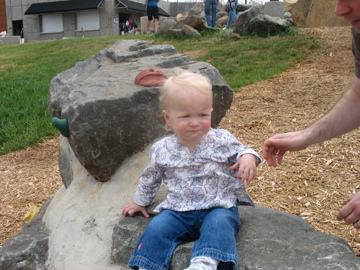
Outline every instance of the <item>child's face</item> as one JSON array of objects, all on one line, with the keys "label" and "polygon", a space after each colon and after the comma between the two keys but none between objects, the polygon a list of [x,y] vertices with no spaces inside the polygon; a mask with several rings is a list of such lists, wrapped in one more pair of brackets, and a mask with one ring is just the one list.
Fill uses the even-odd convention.
[{"label": "child's face", "polygon": [[188,89],[192,91],[186,91],[179,89],[179,91],[174,90],[168,97],[167,110],[163,111],[166,123],[171,127],[172,127],[177,136],[180,143],[186,146],[194,146],[202,141],[210,130],[211,124],[212,101],[212,97],[211,93],[202,93],[195,89]]}]

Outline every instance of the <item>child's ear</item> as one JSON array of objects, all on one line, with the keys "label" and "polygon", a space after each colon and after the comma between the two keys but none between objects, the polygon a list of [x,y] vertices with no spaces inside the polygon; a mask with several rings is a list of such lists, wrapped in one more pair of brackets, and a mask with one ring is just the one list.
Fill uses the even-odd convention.
[{"label": "child's ear", "polygon": [[165,122],[166,120],[167,125],[171,127],[171,125],[170,121],[169,116],[166,111],[167,110],[163,110],[162,112],[164,116]]},{"label": "child's ear", "polygon": [[211,113],[213,110],[213,108],[211,108]]}]

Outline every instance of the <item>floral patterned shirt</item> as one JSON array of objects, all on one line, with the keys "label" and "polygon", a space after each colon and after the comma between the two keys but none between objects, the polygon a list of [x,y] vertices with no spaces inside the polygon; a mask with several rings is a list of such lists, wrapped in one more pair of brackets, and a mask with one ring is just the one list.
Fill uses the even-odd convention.
[{"label": "floral patterned shirt", "polygon": [[134,202],[143,206],[147,206],[153,203],[162,181],[167,185],[167,199],[159,204],[154,210],[154,212],[159,212],[165,209],[177,211],[186,211],[206,209],[217,207],[230,208],[240,204],[255,205],[246,191],[246,183],[242,184],[240,180],[236,178],[238,170],[230,170],[229,167],[233,165],[243,155],[249,153],[255,155],[258,159],[257,166],[261,165],[261,158],[254,150],[247,146],[242,145],[232,134],[225,130],[219,129],[210,129],[203,141],[196,145],[192,154],[187,147],[182,145],[178,140],[175,134],[171,136],[164,138],[154,144],[151,149],[150,160],[150,165],[141,173],[138,186],[134,198]]}]

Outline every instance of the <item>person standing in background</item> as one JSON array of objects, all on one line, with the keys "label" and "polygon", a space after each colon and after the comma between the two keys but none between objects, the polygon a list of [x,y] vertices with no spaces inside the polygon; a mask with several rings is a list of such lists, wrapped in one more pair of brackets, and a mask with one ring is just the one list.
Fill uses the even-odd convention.
[{"label": "person standing in background", "polygon": [[[216,14],[217,10],[218,0],[204,0],[205,10],[205,14],[208,27],[212,27],[215,28],[216,24]],[[212,8],[212,18],[210,18],[210,8]]]},{"label": "person standing in background", "polygon": [[147,5],[146,10],[148,18],[147,27],[147,34],[150,34],[150,25],[153,17],[154,17],[155,33],[157,33],[158,29],[159,12],[158,5],[159,0],[147,0]]},{"label": "person standing in background", "polygon": [[232,22],[234,22],[235,24],[236,18],[236,9],[238,4],[238,0],[235,0],[235,6],[232,8],[230,8],[228,21],[226,26],[222,29],[225,30],[229,30],[231,26]]}]

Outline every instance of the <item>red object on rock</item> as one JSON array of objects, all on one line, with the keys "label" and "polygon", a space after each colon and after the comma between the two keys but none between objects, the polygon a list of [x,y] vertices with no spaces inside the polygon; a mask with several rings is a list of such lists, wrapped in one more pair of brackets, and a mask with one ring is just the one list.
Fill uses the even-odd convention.
[{"label": "red object on rock", "polygon": [[156,69],[150,68],[143,71],[138,74],[135,79],[135,83],[144,86],[157,86],[161,84],[163,80],[167,79],[168,77],[164,72],[158,69]]}]

